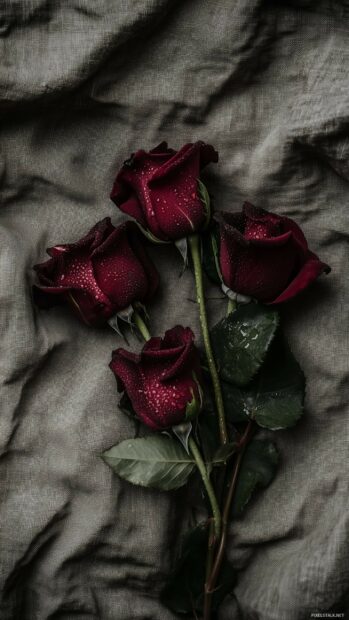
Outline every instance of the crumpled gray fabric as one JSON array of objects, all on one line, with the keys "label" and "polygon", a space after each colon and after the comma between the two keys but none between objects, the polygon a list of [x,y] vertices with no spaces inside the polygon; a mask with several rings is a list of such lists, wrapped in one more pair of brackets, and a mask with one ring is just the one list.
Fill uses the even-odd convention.
[{"label": "crumpled gray fabric", "polygon": [[[135,433],[133,422],[118,411],[115,379],[107,366],[112,350],[122,343],[110,329],[87,329],[63,308],[40,312],[31,304],[32,265],[44,259],[46,246],[77,240],[99,219],[111,214],[114,224],[122,218],[108,197],[114,175],[123,160],[138,147],[150,148],[166,138],[177,149],[185,142],[203,138],[220,150],[220,165],[212,166],[206,177],[218,208],[238,209],[244,199],[292,217],[303,227],[313,250],[332,266],[332,272],[281,311],[292,347],[307,376],[306,414],[295,429],[276,434],[282,464],[272,485],[253,501],[243,517],[232,524],[228,555],[240,571],[234,593],[221,608],[219,620],[307,620],[312,612],[345,612],[348,607],[348,353],[349,290],[348,271],[349,126],[348,49],[349,1],[176,0],[4,0],[0,7],[1,58],[0,63],[0,225],[1,399],[0,616],[2,620],[174,620],[175,616],[161,605],[157,596],[173,561],[176,539],[184,521],[185,493],[164,494],[133,487],[115,477],[98,456],[105,448]],[[174,248],[153,249],[162,274],[162,294],[150,309],[152,332],[160,333],[177,323],[188,324],[200,335],[195,305],[185,300],[194,296],[192,276],[186,271],[179,284],[180,260]],[[211,301],[210,316],[213,323],[223,311],[221,302]]]}]

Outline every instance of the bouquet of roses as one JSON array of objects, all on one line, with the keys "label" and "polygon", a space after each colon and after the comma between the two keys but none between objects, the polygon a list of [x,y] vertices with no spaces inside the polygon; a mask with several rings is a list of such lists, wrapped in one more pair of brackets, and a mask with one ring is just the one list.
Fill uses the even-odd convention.
[{"label": "bouquet of roses", "polygon": [[[58,303],[69,304],[78,317],[90,326],[103,326],[107,321],[121,336],[127,329],[136,330],[146,343],[138,354],[121,347],[113,351],[110,367],[116,378],[118,391],[122,393],[119,408],[151,430],[143,436],[125,440],[105,451],[102,459],[122,478],[132,484],[169,491],[201,481],[202,485],[197,501],[204,506],[203,518],[188,531],[178,545],[178,559],[161,594],[163,603],[176,613],[211,619],[225,596],[233,590],[236,574],[225,555],[230,521],[242,513],[255,489],[269,486],[276,472],[279,454],[270,434],[261,430],[276,431],[294,426],[302,414],[304,395],[304,376],[282,333],[278,307],[303,291],[321,274],[331,271],[309,248],[301,229],[294,221],[245,203],[240,212],[212,212],[209,192],[200,177],[202,169],[209,163],[218,161],[218,154],[211,145],[198,142],[184,145],[177,153],[164,143],[149,152],[139,150],[125,161],[115,180],[111,195],[116,206],[133,219],[115,228],[108,217],[100,221],[78,242],[49,248],[50,259],[35,266],[39,282],[34,287],[34,299],[39,306],[47,308]],[[185,262],[193,271],[204,348],[200,352],[191,327],[176,326],[169,328],[163,337],[149,333],[146,303],[155,296],[160,284],[159,274],[144,247],[149,242],[156,244],[176,244]],[[203,271],[219,287],[226,304],[223,317],[210,329],[206,309]]]}]

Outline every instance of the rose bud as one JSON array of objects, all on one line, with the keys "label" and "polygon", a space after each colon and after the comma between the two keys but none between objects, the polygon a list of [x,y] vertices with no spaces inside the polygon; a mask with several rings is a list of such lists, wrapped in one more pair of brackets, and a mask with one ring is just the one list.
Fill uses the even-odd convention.
[{"label": "rose bud", "polygon": [[319,260],[317,256],[309,250],[307,242],[302,231],[294,221],[286,217],[277,215],[256,207],[248,203],[244,203],[241,213],[221,213],[217,218],[220,225],[220,249],[219,260],[223,282],[230,290],[242,295],[252,297],[266,304],[277,304],[287,301],[305,289],[321,274],[330,272],[330,267]]},{"label": "rose bud", "polygon": [[47,253],[52,257],[47,261],[34,266],[41,284],[34,287],[34,299],[39,306],[45,308],[61,303],[69,303],[78,316],[88,325],[97,325],[105,323],[111,316],[123,310],[135,302],[144,302],[151,298],[158,285],[158,273],[146,253],[142,243],[142,236],[134,223],[127,222],[115,228],[108,217],[95,225],[86,236],[75,243],[60,245],[48,249]]},{"label": "rose bud", "polygon": [[121,210],[131,216],[148,232],[157,240],[168,241],[174,241],[184,238],[205,227],[209,216],[204,203],[200,198],[198,192],[198,180],[202,169],[209,163],[218,161],[218,154],[212,146],[199,141],[193,144],[186,144],[178,151],[168,148],[165,141],[151,151],[139,150],[126,161],[117,175],[110,197]]},{"label": "rose bud", "polygon": [[125,391],[130,400],[136,416],[146,425],[154,430],[163,430],[181,423],[197,415],[201,408],[202,401],[200,384],[201,374],[199,354],[194,344],[194,335],[190,328],[178,326],[166,331],[164,338],[155,337],[147,341],[139,355],[132,353],[120,348],[113,352],[110,366],[117,379],[118,391]]}]

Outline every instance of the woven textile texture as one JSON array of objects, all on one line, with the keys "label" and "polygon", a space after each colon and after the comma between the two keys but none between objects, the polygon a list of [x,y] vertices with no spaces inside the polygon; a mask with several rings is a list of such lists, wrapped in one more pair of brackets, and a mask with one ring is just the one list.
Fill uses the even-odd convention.
[{"label": "woven textile texture", "polygon": [[[1,404],[0,427],[0,620],[176,620],[157,598],[174,556],[176,538],[187,517],[183,512],[185,492],[166,494],[133,487],[117,478],[98,456],[111,445],[134,434],[134,423],[118,411],[115,379],[108,368],[112,350],[122,343],[113,331],[86,328],[64,308],[39,311],[31,303],[32,265],[45,259],[45,247],[81,238],[97,220],[110,215],[114,224],[125,219],[108,198],[117,167],[138,147],[151,148],[166,138],[174,148],[201,138],[217,147],[221,160],[205,174],[217,208],[239,209],[243,199],[295,219],[305,230],[311,247],[333,270],[282,312],[290,343],[307,376],[306,414],[296,429],[278,433],[276,440],[281,453],[281,467],[271,487],[255,499],[243,517],[232,525],[228,553],[240,572],[234,593],[221,608],[218,620],[307,620],[312,612],[345,611],[349,578],[348,519],[348,463],[349,187],[349,87],[349,0],[205,0],[3,0],[0,5],[0,222]],[[180,258],[174,248],[151,249],[161,273],[162,293],[150,309],[152,331],[160,334],[175,324],[190,325],[200,338],[195,304],[185,301],[194,296],[192,275],[187,270],[179,284]],[[222,303],[210,301],[211,322],[223,312]]]}]

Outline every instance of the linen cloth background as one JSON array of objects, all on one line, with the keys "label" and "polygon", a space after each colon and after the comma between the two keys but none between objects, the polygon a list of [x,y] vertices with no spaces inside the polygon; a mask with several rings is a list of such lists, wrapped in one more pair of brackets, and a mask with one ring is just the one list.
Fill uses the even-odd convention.
[{"label": "linen cloth background", "polygon": [[[292,347],[307,376],[306,414],[296,429],[276,434],[282,465],[274,482],[232,527],[228,553],[241,572],[234,592],[221,609],[219,620],[305,620],[312,611],[345,610],[349,579],[348,536],[348,323],[349,293],[348,270],[349,124],[348,51],[349,1],[178,0],[2,0],[0,7],[1,57],[0,61],[1,343],[1,536],[0,540],[1,620],[175,620],[156,598],[174,557],[174,542],[182,522],[183,493],[164,494],[133,487],[118,479],[98,456],[106,447],[134,434],[134,423],[118,412],[115,380],[107,366],[112,350],[122,343],[112,331],[85,328],[66,310],[37,311],[31,302],[32,265],[44,259],[46,246],[77,240],[98,220],[110,214],[115,224],[123,219],[108,197],[114,175],[123,160],[139,147],[150,148],[166,138],[173,147],[202,138],[218,148],[221,161],[205,177],[219,209],[239,209],[243,198],[296,219],[305,231],[312,249],[334,270],[282,311]],[[200,333],[195,305],[184,300],[194,295],[191,273],[185,273],[178,287],[180,260],[174,248],[154,250],[162,276],[162,294],[151,310],[153,332],[160,333],[179,322]],[[212,322],[222,313],[222,303],[212,301],[210,312]]]}]

